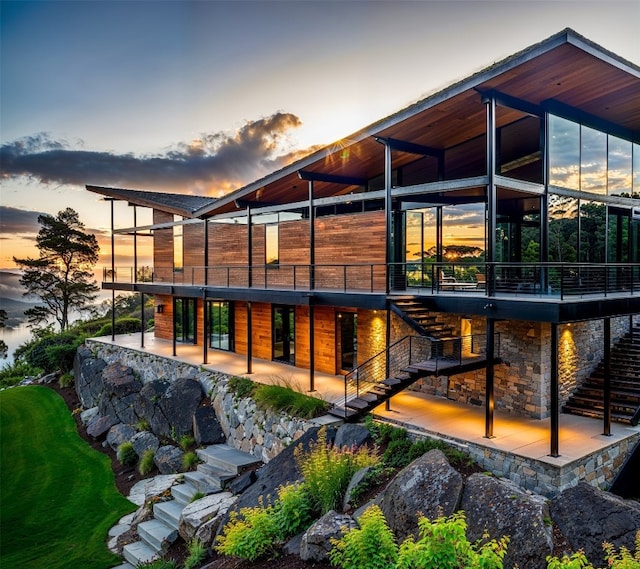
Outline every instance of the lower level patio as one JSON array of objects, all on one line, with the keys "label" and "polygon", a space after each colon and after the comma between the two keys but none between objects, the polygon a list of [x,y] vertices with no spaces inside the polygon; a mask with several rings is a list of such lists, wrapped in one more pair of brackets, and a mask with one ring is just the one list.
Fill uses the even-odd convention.
[{"label": "lower level patio", "polygon": [[[453,440],[462,445],[471,444],[490,451],[500,451],[539,461],[555,467],[562,467],[599,452],[622,440],[640,438],[640,426],[613,423],[610,436],[603,435],[603,425],[601,420],[565,414],[560,415],[559,447],[560,457],[550,457],[550,420],[521,417],[496,409],[494,415],[494,438],[485,438],[485,410],[483,406],[466,405],[443,398],[407,390],[393,397],[388,410],[383,404],[373,411],[376,418],[400,424],[409,430]],[[143,349],[140,333],[116,335],[114,343],[110,337],[95,338],[95,341],[144,352],[232,375],[245,376],[259,383],[283,383],[303,392],[310,392],[310,371],[280,363],[253,358],[251,364],[252,374],[247,374],[248,362],[246,356],[218,350],[209,350],[207,364],[202,364],[202,346],[179,344],[173,357],[173,343],[145,334]],[[315,372],[313,376],[314,395],[332,403],[340,403],[344,397],[344,376]]]}]

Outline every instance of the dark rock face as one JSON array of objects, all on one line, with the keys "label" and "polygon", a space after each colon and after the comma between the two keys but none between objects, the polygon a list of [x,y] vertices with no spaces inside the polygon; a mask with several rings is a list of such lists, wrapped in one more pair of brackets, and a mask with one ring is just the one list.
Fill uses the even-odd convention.
[{"label": "dark rock face", "polygon": [[131,439],[137,432],[133,426],[119,423],[111,427],[107,435],[106,440],[112,450],[115,452],[120,444]]},{"label": "dark rock face", "polygon": [[463,487],[462,477],[449,463],[444,454],[439,450],[432,450],[415,460],[401,471],[385,490],[381,503],[381,508],[390,527],[400,543],[410,535],[418,536],[418,513],[430,519],[450,515],[457,510]]},{"label": "dark rock face", "polygon": [[349,529],[357,528],[358,524],[350,516],[338,513],[331,510],[312,525],[308,529],[303,535],[300,545],[300,556],[303,561],[327,561],[329,551],[333,548],[332,539],[336,540],[341,538]]},{"label": "dark rock face", "polygon": [[547,568],[546,557],[553,551],[552,533],[546,501],[540,496],[526,494],[510,482],[482,474],[473,474],[467,479],[463,494],[460,508],[465,512],[467,523],[467,537],[471,543],[481,539],[486,531],[491,539],[499,539],[506,535],[510,540],[504,562],[505,567],[519,566],[534,569],[543,569]]},{"label": "dark rock face", "polygon": [[97,416],[89,422],[87,426],[87,434],[97,440],[105,436],[112,426],[113,426],[118,422],[116,418],[111,416]]},{"label": "dark rock face", "polygon": [[174,432],[179,436],[192,433],[193,416],[197,409],[202,398],[202,390],[199,383],[195,380],[190,378],[180,378],[171,383],[164,396],[159,400],[159,405],[170,426],[170,431],[167,433],[158,432],[159,435],[165,434],[168,436]]},{"label": "dark rock face", "polygon": [[133,435],[130,440],[134,450],[139,457],[142,457],[145,451],[150,450],[157,451],[160,445],[157,437],[152,433],[147,431],[143,431]]},{"label": "dark rock face", "polygon": [[351,447],[359,447],[372,441],[370,431],[363,425],[346,423],[338,428],[335,439],[334,444],[336,447],[341,448],[344,446]]},{"label": "dark rock face", "polygon": [[218,420],[215,411],[212,407],[198,407],[193,416],[193,431],[195,440],[197,445],[222,443],[226,441],[226,437]]},{"label": "dark rock face", "polygon": [[115,362],[105,367],[102,373],[103,389],[98,404],[100,415],[114,417],[120,422],[127,424],[133,424],[137,421],[137,417],[134,406],[139,392],[142,387],[142,383],[134,376],[133,371],[130,367],[124,366],[117,362]]},{"label": "dark rock face", "polygon": [[552,518],[575,550],[581,548],[591,563],[596,567],[606,566],[602,546],[603,542],[612,543],[617,550],[623,545],[633,552],[635,548],[634,543],[637,531],[640,530],[640,503],[632,500],[625,500],[614,495],[600,490],[583,482],[574,487],[566,490],[554,498],[550,504]]},{"label": "dark rock face", "polygon": [[154,462],[158,468],[161,474],[172,474],[180,472],[182,468],[182,462],[183,454],[182,450],[171,445],[166,445],[158,448],[154,457]]},{"label": "dark rock face", "polygon": [[107,364],[101,359],[94,358],[92,352],[83,345],[78,348],[74,361],[74,375],[76,392],[84,408],[90,408],[97,405],[103,389],[102,373]]}]

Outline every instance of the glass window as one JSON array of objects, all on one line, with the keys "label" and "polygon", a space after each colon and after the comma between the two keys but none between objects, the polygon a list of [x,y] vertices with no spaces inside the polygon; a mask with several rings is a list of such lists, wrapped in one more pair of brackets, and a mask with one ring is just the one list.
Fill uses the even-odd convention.
[{"label": "glass window", "polygon": [[580,128],[578,124],[562,118],[550,115],[549,120],[549,184],[563,187],[579,189],[580,148]]},{"label": "glass window", "polygon": [[629,194],[632,190],[632,146],[631,142],[612,136],[608,136],[608,191],[609,195]]},{"label": "glass window", "polygon": [[[542,164],[540,148],[540,120],[536,117],[526,116],[499,129],[498,162],[498,173],[508,177],[539,183],[542,183]],[[513,114],[514,110],[508,109],[509,114]],[[501,107],[498,107],[498,115],[500,116]]]},{"label": "glass window", "polygon": [[[183,251],[183,225],[173,225],[173,258],[174,270],[183,270],[183,265],[184,254]],[[182,221],[184,219],[180,216],[174,215],[174,222]]]},{"label": "glass window", "polygon": [[633,190],[635,197],[640,198],[640,144],[633,144]]},{"label": "glass window", "polygon": [[215,301],[213,302],[208,302],[209,340],[209,347],[224,350],[233,351],[233,321],[232,306],[229,302]]},{"label": "glass window", "polygon": [[[443,241],[443,261],[452,263],[451,267],[444,269],[448,276],[455,276],[459,281],[472,280],[476,271],[468,264],[475,262],[484,262],[485,229],[485,207],[484,202],[443,207],[443,225],[442,229]],[[463,262],[464,266],[456,265]]]},{"label": "glass window", "polygon": [[554,262],[577,262],[578,237],[578,200],[576,199],[552,194],[549,197],[549,216],[549,261]]},{"label": "glass window", "polygon": [[580,190],[600,194],[606,194],[607,168],[607,134],[587,127],[582,126],[581,133]]},{"label": "glass window", "polygon": [[182,298],[175,298],[175,311],[174,316],[176,336],[176,342],[196,344],[196,299]]},{"label": "glass window", "polygon": [[265,264],[270,264],[275,265],[279,264],[279,231],[278,224],[265,225]]},{"label": "glass window", "polygon": [[601,203],[582,200],[580,204],[580,262],[591,263],[601,263],[605,262],[606,237],[606,206]]}]

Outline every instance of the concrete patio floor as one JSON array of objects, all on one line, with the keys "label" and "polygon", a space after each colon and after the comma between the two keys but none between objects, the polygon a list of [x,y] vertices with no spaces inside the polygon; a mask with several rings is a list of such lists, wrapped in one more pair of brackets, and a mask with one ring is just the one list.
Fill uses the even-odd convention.
[{"label": "concrete patio floor", "polygon": [[[550,421],[525,418],[496,410],[494,414],[493,439],[485,438],[485,406],[466,405],[443,398],[405,390],[391,399],[389,411],[382,404],[374,412],[374,417],[399,423],[408,429],[478,445],[486,448],[499,450],[544,462],[559,467],[563,466],[640,432],[640,428],[612,422],[611,436],[603,436],[603,421],[565,414],[560,414],[559,457],[550,457]],[[150,334],[145,334],[143,349],[140,334],[116,335],[114,343],[109,336],[92,340],[153,354],[232,375],[245,376],[259,383],[285,383],[302,392],[310,392],[310,371],[292,366],[254,358],[252,362],[252,374],[247,374],[247,357],[233,353],[211,349],[208,353],[208,363],[204,366],[202,346],[177,344],[175,357],[172,342],[155,338]],[[314,372],[314,395],[332,403],[340,403],[344,397],[344,376]]]}]

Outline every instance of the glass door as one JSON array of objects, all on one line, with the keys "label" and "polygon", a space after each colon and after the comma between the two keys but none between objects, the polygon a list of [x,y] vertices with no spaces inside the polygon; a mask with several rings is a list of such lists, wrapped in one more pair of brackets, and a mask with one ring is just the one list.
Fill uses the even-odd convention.
[{"label": "glass door", "polygon": [[196,312],[196,299],[184,298],[175,298],[175,309],[174,318],[176,341],[182,343],[196,343],[196,323],[197,319]]},{"label": "glass door", "polygon": [[273,360],[291,364],[295,364],[295,309],[293,306],[279,305],[274,305],[273,312],[273,321],[272,325],[273,335]]},{"label": "glass door", "polygon": [[357,365],[357,314],[350,312],[339,312],[337,315],[338,351],[337,355],[338,369],[341,372],[348,372],[353,370]]},{"label": "glass door", "polygon": [[234,347],[233,318],[233,306],[231,303],[222,301],[211,301],[207,303],[208,307],[209,337],[209,347],[229,351],[233,351]]}]

